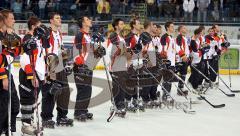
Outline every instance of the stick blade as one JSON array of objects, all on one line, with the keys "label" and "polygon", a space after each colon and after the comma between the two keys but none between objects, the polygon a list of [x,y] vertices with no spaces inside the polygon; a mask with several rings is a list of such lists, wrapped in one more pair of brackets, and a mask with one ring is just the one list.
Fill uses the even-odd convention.
[{"label": "stick blade", "polygon": [[228,97],[235,97],[235,94],[227,94]]},{"label": "stick blade", "polygon": [[240,93],[240,90],[231,90],[231,92],[236,93]]},{"label": "stick blade", "polygon": [[108,117],[107,122],[111,122],[114,117],[116,113],[116,111],[114,109],[110,114],[109,119]]},{"label": "stick blade", "polygon": [[221,108],[225,107],[225,104],[222,104],[218,105],[211,105],[215,108]]},{"label": "stick blade", "polygon": [[188,114],[192,114],[192,115],[196,114],[196,111],[192,111],[184,109],[183,108],[184,113]]}]

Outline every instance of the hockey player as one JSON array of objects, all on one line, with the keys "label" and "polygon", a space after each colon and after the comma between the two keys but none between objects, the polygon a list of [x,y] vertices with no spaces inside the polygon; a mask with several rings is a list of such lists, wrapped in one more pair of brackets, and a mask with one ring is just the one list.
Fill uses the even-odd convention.
[{"label": "hockey player", "polygon": [[126,89],[127,71],[127,56],[128,55],[126,44],[121,32],[123,31],[124,26],[124,22],[122,19],[118,18],[114,20],[112,24],[114,30],[115,31],[111,33],[108,39],[108,48],[110,51],[110,59],[109,70],[112,77],[112,91],[115,103],[117,109],[116,114],[119,116],[124,117],[126,113],[125,105],[124,100],[124,91],[128,90]]},{"label": "hockey player", "polygon": [[[214,32],[213,40],[215,44],[214,47],[215,50],[213,54],[213,58],[211,64],[210,62],[211,67],[215,70],[214,71],[218,73],[219,69],[219,66],[218,65],[221,54],[225,53],[227,50],[227,48],[231,45],[226,43],[229,43],[225,40],[227,39],[225,34],[221,33],[220,34],[220,29],[218,25],[214,24],[212,27],[212,28]],[[217,75],[213,73],[211,69],[210,71],[210,79],[213,83],[217,81],[216,80]]]},{"label": "hockey player", "polygon": [[[127,48],[129,48],[131,52],[131,56],[129,60],[128,61],[128,72],[130,75],[138,72],[139,68],[138,65],[141,58],[140,58],[141,56],[139,54],[141,50],[141,49],[138,48],[138,43],[141,27],[140,21],[136,18],[133,18],[130,22],[131,31],[125,38]],[[142,103],[138,102],[138,97],[137,93],[139,93],[140,89],[139,87],[135,88],[137,87],[133,86],[130,91],[126,92],[125,96],[126,98],[127,108],[125,108],[129,111],[135,112],[138,109],[136,108],[140,108],[140,110],[144,110],[143,109]],[[141,105],[138,105],[139,104]]]},{"label": "hockey player", "polygon": [[[166,32],[161,38],[161,46],[159,48],[160,58],[161,58],[163,63],[166,67],[168,69],[175,71],[175,65],[176,49],[176,45],[175,40],[172,35],[173,35],[174,31],[174,23],[172,22],[166,22],[165,24],[165,28]],[[162,84],[165,89],[163,91],[162,100],[166,102],[172,102],[172,98],[169,95],[169,94],[171,91],[171,81],[165,81],[162,83],[164,84]],[[165,77],[163,77],[164,80],[167,78]],[[167,74],[166,76],[168,76]]]},{"label": "hockey player", "polygon": [[[206,45],[210,47],[209,52],[208,52],[203,55],[203,59],[205,67],[204,69],[204,73],[210,80],[210,78],[212,74],[216,75],[210,70],[209,65],[212,63],[213,59],[213,55],[215,52],[215,45],[217,45],[217,43],[218,42],[214,41],[214,30],[211,28],[209,28],[208,31],[208,35],[205,36],[205,39]],[[213,87],[210,81],[209,81],[205,79],[204,84],[203,82],[203,87],[206,88]]]},{"label": "hockey player", "polygon": [[[150,75],[153,74],[155,74],[157,70],[156,63],[156,51],[155,46],[153,40],[154,34],[156,27],[156,25],[154,29],[154,24],[150,21],[146,20],[144,23],[144,30],[145,30],[140,36],[140,40],[142,44],[142,55],[144,59],[144,68],[148,69],[147,72],[147,73],[151,72]],[[142,99],[143,99],[145,107],[150,108],[152,107],[152,101],[156,100],[157,98],[156,94],[157,88],[157,86],[155,85],[152,85],[144,87],[143,88],[141,95]],[[153,79],[154,79],[154,77],[150,77]]]},{"label": "hockey player", "polygon": [[[160,42],[162,30],[161,31],[161,26],[156,24],[153,25],[152,36],[152,43],[154,48],[153,51],[154,52],[155,52],[157,56],[158,53],[158,49],[161,43]],[[150,101],[150,105],[151,109],[152,107],[156,107],[160,106],[160,101],[158,99],[157,93],[157,89],[158,85],[155,85],[151,86],[151,88],[149,94]],[[159,63],[159,60],[158,60],[156,55],[156,66],[157,68],[157,63]],[[156,72],[156,67],[155,69],[154,67],[155,71],[153,72]]]},{"label": "hockey player", "polygon": [[[80,121],[86,121],[87,119],[91,119],[93,118],[93,114],[88,112],[88,108],[91,97],[92,91],[92,82],[93,70],[99,61],[105,54],[105,48],[100,45],[99,42],[103,42],[104,40],[100,33],[98,32],[93,32],[92,36],[91,34],[90,36],[90,30],[92,26],[92,21],[89,17],[85,16],[83,16],[78,20],[78,24],[80,28],[80,30],[75,37],[75,45],[74,47],[77,52],[77,54],[74,61],[74,69],[73,67],[75,81],[77,90],[77,93],[75,109],[74,118]],[[83,76],[87,76],[86,80],[84,81],[82,80]]]},{"label": "hockey player", "polygon": [[[63,55],[64,51],[63,47],[62,34],[59,29],[60,29],[61,25],[61,16],[57,13],[53,12],[50,16],[50,30],[49,47],[45,50],[46,52],[46,56],[57,56],[58,62],[59,62],[57,66],[55,66],[55,70],[51,72],[49,71],[47,79],[47,82],[43,85],[43,89],[42,96],[43,94],[42,103],[42,111],[41,115],[42,119],[42,126],[46,128],[54,128],[55,123],[52,119],[53,115],[53,111],[55,103],[55,99],[57,102],[57,125],[72,126],[73,124],[73,120],[68,118],[67,119],[68,108],[70,93],[67,77],[66,73],[64,69],[64,63],[65,61]],[[59,87],[58,83],[55,82],[60,82],[61,87]]]},{"label": "hockey player", "polygon": [[[8,134],[8,128],[11,127],[11,132],[16,132],[16,117],[19,112],[19,100],[12,75],[8,73],[10,69],[9,70],[9,65],[11,64],[13,60],[16,56],[20,55],[21,51],[20,43],[21,39],[18,35],[15,34],[13,30],[14,24],[15,22],[13,13],[9,10],[2,10],[0,13],[1,18],[0,22],[2,21],[1,27],[0,38],[1,43],[0,62],[0,113],[0,134],[4,133],[5,131],[6,135],[10,135],[12,134]],[[11,126],[8,126],[8,115],[9,91],[11,91],[11,112],[9,116],[11,116]],[[11,78],[11,90],[9,90],[9,78]],[[11,77],[8,76],[10,75]]]},{"label": "hockey player", "polygon": [[188,80],[190,84],[191,84],[193,88],[196,92],[197,93],[201,93],[202,89],[201,84],[202,86],[203,77],[199,73],[198,71],[202,72],[203,74],[204,70],[204,63],[202,63],[201,58],[202,60],[202,56],[205,52],[205,49],[201,47],[201,45],[199,39],[200,38],[202,34],[202,30],[198,28],[194,31],[194,35],[191,40],[190,45],[191,67],[191,74]]},{"label": "hockey player", "polygon": [[[186,26],[182,25],[181,24],[178,28],[179,35],[177,36],[176,41],[176,46],[177,56],[176,60],[178,65],[176,66],[182,80],[185,81],[187,73],[189,57],[190,52],[189,49],[188,41],[186,37],[187,31],[187,30]],[[179,81],[178,86],[177,94],[181,96],[185,95],[184,96],[188,95],[188,91],[186,90],[184,90],[184,83],[181,81]]]},{"label": "hockey player", "polygon": [[[39,91],[43,88],[40,88],[45,80],[46,69],[45,71],[45,50],[42,45],[45,44],[49,44],[45,42],[47,42],[49,33],[47,32],[49,28],[40,28],[41,22],[37,17],[30,17],[27,23],[28,25],[29,32],[24,36],[23,41],[23,48],[24,52],[22,56],[21,54],[20,61],[20,65],[21,67],[19,71],[19,84],[20,82],[19,88],[20,98],[22,119],[22,129],[21,129],[23,134],[34,135],[38,134],[42,130],[37,130],[36,125],[33,124],[34,110],[39,110],[35,107],[39,105],[36,103],[38,96]],[[42,29],[42,33],[40,32]]]}]

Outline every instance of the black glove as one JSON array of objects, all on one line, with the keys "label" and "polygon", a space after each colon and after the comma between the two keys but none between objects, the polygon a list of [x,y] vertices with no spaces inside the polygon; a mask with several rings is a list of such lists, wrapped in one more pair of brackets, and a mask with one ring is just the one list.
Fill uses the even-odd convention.
[{"label": "black glove", "polygon": [[175,74],[177,71],[175,66],[169,66],[168,69],[173,71]]},{"label": "black glove", "polygon": [[143,32],[140,36],[139,41],[142,42],[143,45],[149,44],[152,40],[152,38],[150,34],[146,32]]},{"label": "black glove", "polygon": [[61,94],[62,88],[63,88],[63,84],[55,80],[49,79],[48,79],[46,83],[49,88],[48,93],[51,93],[49,94],[54,95]]},{"label": "black glove", "polygon": [[68,76],[72,74],[73,70],[73,63],[71,62],[67,62],[65,68],[64,67],[65,72],[67,75]]},{"label": "black glove", "polygon": [[221,51],[216,44],[215,49],[215,50],[218,56],[219,55],[220,56],[221,55]]},{"label": "black glove", "polygon": [[178,62],[175,64],[175,68],[176,72],[180,71],[180,69],[183,65],[183,63],[182,62]]},{"label": "black glove", "polygon": [[210,46],[206,46],[202,48],[201,49],[202,54],[204,54],[208,52],[209,52],[210,48]]},{"label": "black glove", "polygon": [[43,39],[41,38],[48,39],[49,39],[50,35],[50,32],[49,27],[48,29],[45,25],[41,24],[40,26],[34,29],[34,31],[33,36],[38,38],[39,39]]},{"label": "black glove", "polygon": [[104,42],[105,40],[103,35],[100,34],[102,33],[96,32],[98,33],[94,33],[92,36],[92,40],[95,41],[100,42]]},{"label": "black glove", "polygon": [[139,43],[137,43],[133,49],[132,49],[135,54],[137,54],[141,52],[142,50],[142,45]]},{"label": "black glove", "polygon": [[24,42],[22,46],[24,51],[27,55],[32,55],[32,51],[36,49],[37,48],[37,44],[35,39],[32,38]]},{"label": "black glove", "polygon": [[118,38],[118,34],[115,32],[111,34],[109,38],[112,44],[117,45],[121,44],[120,43],[119,39]]},{"label": "black glove", "polygon": [[102,58],[105,54],[106,56],[106,50],[103,46],[99,46],[95,51],[94,49],[94,57],[97,58]]},{"label": "black glove", "polygon": [[221,45],[221,47],[227,48],[230,47],[231,43],[230,45],[230,42],[223,42]]},{"label": "black glove", "polygon": [[168,69],[171,65],[171,61],[166,59],[162,59],[162,62],[163,66],[166,66],[164,67]]}]

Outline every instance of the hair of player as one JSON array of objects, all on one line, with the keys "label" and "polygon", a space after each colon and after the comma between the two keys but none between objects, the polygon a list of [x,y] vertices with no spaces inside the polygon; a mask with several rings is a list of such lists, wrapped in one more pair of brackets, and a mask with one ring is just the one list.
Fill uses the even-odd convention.
[{"label": "hair of player", "polygon": [[216,29],[218,25],[219,26],[218,24],[217,24],[213,24],[212,29]]},{"label": "hair of player", "polygon": [[177,28],[178,32],[182,31],[180,30],[185,26],[183,25],[179,25],[178,30]]},{"label": "hair of player", "polygon": [[122,18],[118,18],[114,20],[113,19],[112,26],[114,30],[116,30],[116,26],[118,26],[119,22],[124,20],[120,19]]},{"label": "hair of player", "polygon": [[148,20],[145,20],[143,25],[144,27],[144,29],[146,29],[150,26],[152,22]]},{"label": "hair of player", "polygon": [[194,35],[197,35],[201,33],[203,31],[199,28],[198,28],[194,30]]},{"label": "hair of player", "polygon": [[205,26],[203,25],[201,25],[197,28],[200,29],[201,31],[205,30]]},{"label": "hair of player", "polygon": [[7,17],[8,19],[9,14],[13,14],[13,12],[12,11],[7,9],[4,9],[0,11],[0,12],[2,15],[4,21]]},{"label": "hair of player", "polygon": [[81,16],[78,20],[77,22],[79,27],[82,28],[83,26],[84,18],[88,18],[88,16],[84,15],[85,16]]},{"label": "hair of player", "polygon": [[3,18],[4,19],[1,13],[0,14],[0,22],[3,22]]},{"label": "hair of player", "polygon": [[54,19],[55,16],[58,15],[60,16],[60,13],[56,12],[51,12],[49,15],[49,19],[52,20],[50,19]]},{"label": "hair of player", "polygon": [[131,29],[135,28],[132,26],[136,25],[136,23],[139,19],[135,17],[130,21],[130,25]]},{"label": "hair of player", "polygon": [[211,29],[212,30],[214,29],[210,27],[208,30],[209,33]]},{"label": "hair of player", "polygon": [[171,24],[175,24],[171,21],[169,21],[165,23],[165,30],[167,31]]},{"label": "hair of player", "polygon": [[28,19],[27,26],[28,24],[28,29],[31,30],[32,30],[32,26],[35,25],[36,25],[40,22],[42,21],[37,17],[36,16],[32,16]]},{"label": "hair of player", "polygon": [[157,29],[158,28],[162,28],[161,25],[156,24]]}]

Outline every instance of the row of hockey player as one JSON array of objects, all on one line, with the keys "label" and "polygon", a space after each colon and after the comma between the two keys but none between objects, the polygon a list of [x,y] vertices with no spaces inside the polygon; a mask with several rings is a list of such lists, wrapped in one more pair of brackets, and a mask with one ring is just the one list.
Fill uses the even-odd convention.
[{"label": "row of hockey player", "polygon": [[[1,105],[0,134],[6,132],[8,128],[8,110],[9,88],[8,84],[9,80],[8,67],[11,62],[9,58],[13,58],[20,55],[19,86],[20,101],[19,101],[15,87],[13,80],[11,80],[11,96],[12,100],[11,129],[12,133],[16,131],[16,116],[19,111],[19,102],[21,103],[22,123],[22,130],[23,134],[36,135],[43,132],[43,128],[54,128],[55,124],[67,126],[73,126],[73,120],[67,117],[70,93],[67,76],[73,71],[77,92],[74,119],[81,121],[86,121],[93,118],[93,114],[88,112],[88,108],[92,92],[92,83],[93,69],[103,56],[106,55],[106,50],[110,51],[110,60],[108,69],[112,78],[112,86],[111,90],[116,108],[116,112],[120,117],[124,117],[127,111],[145,110],[145,108],[161,106],[161,101],[168,102],[174,101],[170,96],[172,83],[174,80],[173,76],[168,71],[179,73],[180,77],[185,81],[189,64],[191,68],[191,74],[188,80],[197,94],[202,92],[202,85],[207,87],[216,81],[216,75],[212,71],[208,69],[208,64],[218,72],[218,64],[219,56],[224,53],[227,47],[224,43],[226,38],[219,34],[219,27],[216,25],[209,29],[209,34],[204,36],[204,27],[200,27],[195,30],[191,39],[187,39],[188,32],[186,26],[180,25],[178,29],[179,34],[175,39],[173,35],[175,31],[174,22],[166,22],[164,26],[167,32],[162,35],[161,26],[154,24],[150,21],[145,21],[143,25],[145,30],[141,30],[141,24],[137,17],[130,21],[131,32],[124,37],[123,33],[125,22],[121,19],[115,19],[112,24],[114,30],[108,38],[106,49],[100,44],[104,42],[104,37],[97,31],[90,32],[92,25],[92,21],[89,17],[85,16],[78,19],[79,31],[75,36],[73,60],[69,60],[69,56],[63,46],[62,35],[60,30],[61,26],[61,16],[57,13],[50,14],[50,28],[46,28],[37,17],[30,17],[27,23],[29,31],[22,40],[13,32],[14,18],[13,13],[8,10],[3,10],[0,15],[1,29],[1,45],[2,49],[0,59],[0,96]],[[38,108],[38,95],[41,90],[42,95],[41,112],[42,127],[39,125]],[[153,83],[154,79],[152,75],[159,77],[159,81],[162,81],[162,97],[158,98],[157,88],[160,83]],[[178,80],[178,95],[186,96],[189,92],[184,89],[184,83]],[[52,119],[55,102],[57,103],[57,123]],[[195,68],[204,73],[211,81],[205,80],[203,85],[203,78]],[[158,70],[167,70],[162,73]],[[129,83],[130,77],[132,82]],[[11,36],[15,38],[8,38]]]},{"label": "row of hockey player", "polygon": [[[114,31],[109,38],[109,46],[112,46],[110,58],[111,58],[110,69],[113,80],[113,93],[115,97],[115,103],[119,111],[123,111],[124,116],[126,110],[135,112],[137,109],[144,110],[144,108],[161,106],[161,101],[170,103],[173,102],[172,98],[169,96],[171,91],[172,82],[176,82],[173,75],[165,74],[163,76],[162,88],[163,88],[162,98],[158,98],[157,89],[158,85],[144,85],[138,84],[138,87],[125,85],[124,84],[132,74],[136,73],[145,67],[152,73],[160,74],[156,72],[162,68],[167,69],[181,76],[180,77],[184,82],[186,79],[187,72],[189,65],[191,68],[191,74],[188,81],[194,90],[194,92],[200,94],[210,87],[213,87],[216,82],[216,78],[217,76],[214,71],[218,72],[218,62],[221,54],[225,53],[228,47],[225,34],[220,34],[219,25],[214,25],[208,30],[208,34],[206,36],[204,26],[201,26],[194,31],[194,35],[190,38],[188,38],[188,31],[185,25],[180,25],[178,28],[178,35],[174,38],[174,34],[175,30],[173,22],[166,22],[165,27],[166,33],[161,36],[161,26],[154,24],[150,21],[145,21],[143,25],[144,29],[142,32],[140,22],[136,17],[130,23],[131,31],[126,37],[122,36],[120,32],[123,30],[124,22],[123,20],[119,19],[114,20],[113,25]],[[184,88],[184,84],[182,81],[178,81],[177,94],[181,96],[188,96],[188,90]],[[205,74],[211,81],[206,80],[203,83],[204,77],[199,72],[199,71]],[[139,66],[140,61],[147,61],[147,64]],[[209,65],[215,70],[209,69]],[[151,76],[146,77],[150,80]],[[138,102],[140,98],[142,101]]]}]

